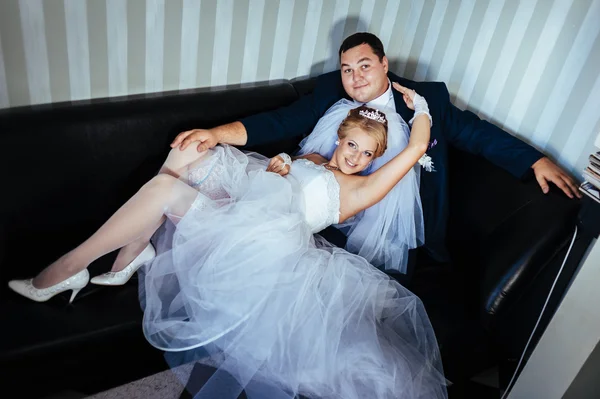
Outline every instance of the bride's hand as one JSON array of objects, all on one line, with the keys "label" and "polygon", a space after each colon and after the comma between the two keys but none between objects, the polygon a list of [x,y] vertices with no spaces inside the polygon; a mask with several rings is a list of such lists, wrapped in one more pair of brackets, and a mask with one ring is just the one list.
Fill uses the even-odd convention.
[{"label": "bride's hand", "polygon": [[410,89],[403,86],[396,82],[392,83],[393,88],[399,92],[403,95],[403,99],[409,109],[413,110],[415,109],[413,101],[414,98],[416,93],[415,90]]},{"label": "bride's hand", "polygon": [[284,176],[288,174],[290,170],[290,166],[285,164],[283,158],[279,155],[276,156],[270,159],[268,166],[266,170],[267,172],[271,172],[276,173],[282,176]]}]

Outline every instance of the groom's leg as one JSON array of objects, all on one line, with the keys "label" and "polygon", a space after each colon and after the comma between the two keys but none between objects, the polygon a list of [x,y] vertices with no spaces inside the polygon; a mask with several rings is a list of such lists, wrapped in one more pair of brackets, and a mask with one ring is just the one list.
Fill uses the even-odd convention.
[{"label": "groom's leg", "polygon": [[398,272],[391,273],[387,273],[402,285],[405,287],[410,289],[411,283],[412,278],[417,264],[418,249],[416,248],[409,250],[407,264],[406,273],[396,273]]},{"label": "groom's leg", "polygon": [[334,245],[340,248],[344,248],[346,244],[347,238],[340,230],[332,226],[331,226],[318,233],[329,242]]}]

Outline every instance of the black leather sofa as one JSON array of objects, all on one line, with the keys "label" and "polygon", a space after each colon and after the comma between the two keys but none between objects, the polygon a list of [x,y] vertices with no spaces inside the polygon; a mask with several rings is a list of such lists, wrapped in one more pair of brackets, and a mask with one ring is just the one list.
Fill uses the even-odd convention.
[{"label": "black leather sofa", "polygon": [[[0,366],[4,390],[18,389],[19,397],[42,397],[65,389],[88,393],[97,392],[168,368],[162,354],[146,343],[141,332],[141,314],[135,281],[117,289],[88,285],[71,306],[65,297],[56,297],[46,303],[33,303],[7,290],[8,279],[30,277],[97,229],[127,198],[156,173],[169,150],[169,144],[177,133],[192,128],[207,128],[292,102],[313,87],[313,80],[223,90],[201,90],[0,110],[0,164],[3,191],[0,209]],[[451,182],[448,245],[454,260],[452,264],[437,264],[418,252],[416,273],[409,287],[423,299],[439,339],[448,378],[453,381],[452,396],[461,397],[463,382],[481,369],[519,356],[574,232],[579,204],[554,191],[543,196],[534,180],[521,182],[481,158],[453,149],[450,160]],[[559,288],[567,283],[587,243],[578,240]],[[294,149],[297,143],[290,141],[253,149],[269,156]],[[92,276],[110,268],[114,253],[90,265]]]}]

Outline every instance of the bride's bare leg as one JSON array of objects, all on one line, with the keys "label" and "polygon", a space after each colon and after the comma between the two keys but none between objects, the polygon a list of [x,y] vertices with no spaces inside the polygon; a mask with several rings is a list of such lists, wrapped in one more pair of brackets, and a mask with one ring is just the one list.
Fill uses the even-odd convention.
[{"label": "bride's bare leg", "polygon": [[183,217],[194,201],[198,193],[195,189],[171,176],[164,174],[159,174],[145,185],[127,202],[95,233],[88,240],[53,263],[34,278],[33,283],[36,288],[45,288],[55,284],[84,269],[92,262],[98,258],[114,250],[136,241],[147,240],[162,223],[166,214],[179,218]]},{"label": "bride's bare leg", "polygon": [[159,172],[170,175],[183,180],[186,178],[188,169],[193,167],[203,156],[207,154],[208,151],[198,152],[195,145],[190,145],[183,151],[178,148],[175,148],[170,151],[166,159]]}]

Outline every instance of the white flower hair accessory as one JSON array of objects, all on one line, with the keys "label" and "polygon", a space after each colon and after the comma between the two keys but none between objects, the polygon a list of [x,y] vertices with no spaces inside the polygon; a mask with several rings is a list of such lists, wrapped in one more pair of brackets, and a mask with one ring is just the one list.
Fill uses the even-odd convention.
[{"label": "white flower hair accessory", "polygon": [[371,111],[365,110],[361,110],[359,111],[359,115],[365,117],[369,119],[374,120],[380,123],[386,123],[386,119],[384,114],[379,112],[379,111],[375,109]]}]

